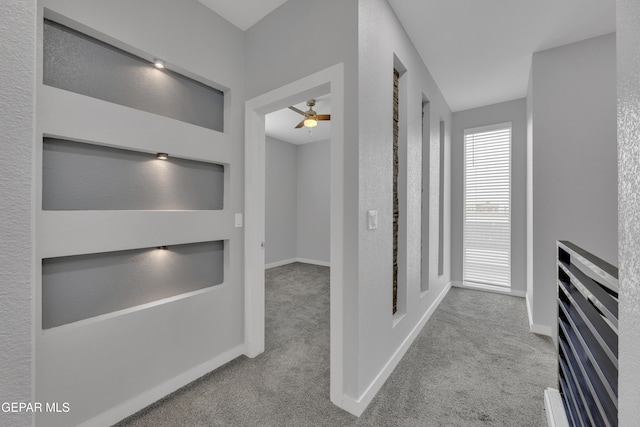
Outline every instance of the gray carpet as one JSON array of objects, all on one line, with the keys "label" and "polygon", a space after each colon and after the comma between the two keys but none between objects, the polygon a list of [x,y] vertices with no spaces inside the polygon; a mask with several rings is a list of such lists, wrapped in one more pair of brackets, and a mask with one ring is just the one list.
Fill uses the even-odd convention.
[{"label": "gray carpet", "polygon": [[233,361],[123,421],[117,426],[518,426],[546,426],[543,399],[543,389],[555,385],[555,351],[551,339],[529,333],[524,299],[470,290],[452,288],[396,369],[361,417],[357,418],[335,407],[329,400],[329,268],[296,263],[266,270],[266,351],[255,359],[242,357]]}]

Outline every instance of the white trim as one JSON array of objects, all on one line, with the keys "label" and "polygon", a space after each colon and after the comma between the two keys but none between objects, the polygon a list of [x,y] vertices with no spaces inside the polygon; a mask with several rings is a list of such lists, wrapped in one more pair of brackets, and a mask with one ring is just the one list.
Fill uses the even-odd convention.
[{"label": "white trim", "polygon": [[286,265],[297,262],[297,258],[292,258],[288,259],[274,262],[267,264],[265,264],[265,270],[269,269]]},{"label": "white trim", "polygon": [[449,291],[452,287],[452,283],[448,283],[441,292],[417,324],[378,374],[373,381],[357,400],[345,394],[343,402],[343,408],[352,414],[358,416],[362,414],[385,382],[392,373],[409,348]]},{"label": "white trim", "polygon": [[296,258],[296,262],[304,263],[309,264],[321,266],[330,267],[330,262],[325,261],[308,259],[304,258]]},{"label": "white trim", "polygon": [[286,265],[297,262],[321,266],[330,267],[330,262],[325,261],[308,259],[304,258],[293,258],[274,262],[273,263],[265,264],[265,270],[277,267]]},{"label": "white trim", "polygon": [[553,338],[553,332],[552,327],[533,323],[531,300],[529,298],[528,293],[526,296],[526,302],[529,324],[530,328],[530,332],[542,335],[545,335]]},{"label": "white trim", "polygon": [[507,295],[524,298],[526,295],[526,291],[514,290],[511,288],[503,288],[498,286],[482,285],[472,284],[464,282],[456,281],[452,281],[452,286],[454,287],[468,289],[478,290]]},{"label": "white trim", "polygon": [[330,400],[339,407],[343,407],[344,386],[343,361],[344,323],[343,318],[345,310],[343,293],[344,271],[344,65],[340,63],[249,100],[245,102],[245,256],[244,264],[245,282],[245,333],[246,355],[253,358],[264,351],[265,317],[264,273],[265,203],[265,115],[301,101],[329,93],[331,97],[331,150],[330,257],[331,270],[330,276]]},{"label": "white trim", "polygon": [[555,389],[547,388],[544,392],[544,401],[547,419],[547,423],[548,427],[569,427],[569,424],[559,391]]},{"label": "white trim", "polygon": [[185,372],[157,386],[146,391],[141,394],[94,417],[80,424],[79,427],[86,427],[108,425],[112,425],[120,421],[192,382],[196,380],[234,359],[242,355],[245,351],[245,345],[240,345],[225,352],[216,357]]}]

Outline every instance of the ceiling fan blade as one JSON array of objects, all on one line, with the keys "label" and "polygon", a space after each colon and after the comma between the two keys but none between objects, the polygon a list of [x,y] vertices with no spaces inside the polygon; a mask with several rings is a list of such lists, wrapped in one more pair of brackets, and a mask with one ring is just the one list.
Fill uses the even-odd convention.
[{"label": "ceiling fan blade", "polygon": [[304,120],[303,120],[296,126],[295,125],[296,130],[298,128],[300,128],[304,126]]},{"label": "ceiling fan blade", "polygon": [[316,116],[317,120],[330,120],[331,117],[330,114],[319,114]]},{"label": "ceiling fan blade", "polygon": [[301,110],[295,107],[291,106],[288,107],[288,108],[304,116],[305,116],[305,112],[304,112]]}]

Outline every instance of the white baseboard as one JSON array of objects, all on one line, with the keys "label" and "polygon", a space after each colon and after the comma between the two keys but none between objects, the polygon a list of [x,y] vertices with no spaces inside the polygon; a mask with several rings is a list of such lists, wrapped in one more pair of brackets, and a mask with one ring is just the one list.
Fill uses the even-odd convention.
[{"label": "white baseboard", "polygon": [[292,259],[288,259],[275,262],[267,264],[265,264],[265,269],[268,269],[277,267],[290,264],[296,262],[296,258],[290,258]]},{"label": "white baseboard", "polygon": [[452,281],[452,285],[455,287],[469,289],[478,290],[507,295],[524,298],[526,295],[526,291],[515,290],[508,288],[503,289],[497,286],[493,286],[487,285],[487,286],[468,284],[458,281]]},{"label": "white baseboard", "polygon": [[531,305],[531,301],[529,298],[528,293],[526,296],[526,304],[529,324],[530,328],[530,332],[535,333],[541,335],[545,335],[553,338],[553,332],[552,327],[533,323],[532,310]]},{"label": "white baseboard", "polygon": [[330,263],[325,261],[315,260],[303,258],[292,258],[290,259],[284,260],[271,263],[265,265],[265,269],[268,269],[281,266],[286,265],[297,262],[309,264],[329,267]]},{"label": "white baseboard", "polygon": [[544,400],[548,427],[569,427],[568,421],[559,390],[549,388],[544,391]]},{"label": "white baseboard", "polygon": [[145,392],[82,423],[79,427],[88,427],[112,425],[120,421],[179,389],[205,375],[228,362],[244,354],[245,348],[244,344],[227,351],[218,356],[179,375]]},{"label": "white baseboard", "polygon": [[344,395],[342,408],[354,415],[359,416],[362,414],[385,382],[401,360],[409,348],[451,288],[451,282],[444,288],[420,320],[386,364],[362,395],[357,399]]}]

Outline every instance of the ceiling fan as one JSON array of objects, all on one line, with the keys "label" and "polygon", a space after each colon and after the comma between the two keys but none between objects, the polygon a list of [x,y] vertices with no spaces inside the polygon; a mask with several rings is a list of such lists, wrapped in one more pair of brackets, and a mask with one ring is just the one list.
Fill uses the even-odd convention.
[{"label": "ceiling fan", "polygon": [[306,102],[306,105],[310,108],[305,112],[295,107],[289,106],[288,108],[304,116],[304,119],[294,128],[300,128],[304,126],[309,127],[313,127],[317,126],[317,122],[321,120],[330,120],[330,114],[318,114],[312,109],[316,102],[315,99],[311,99]]}]

